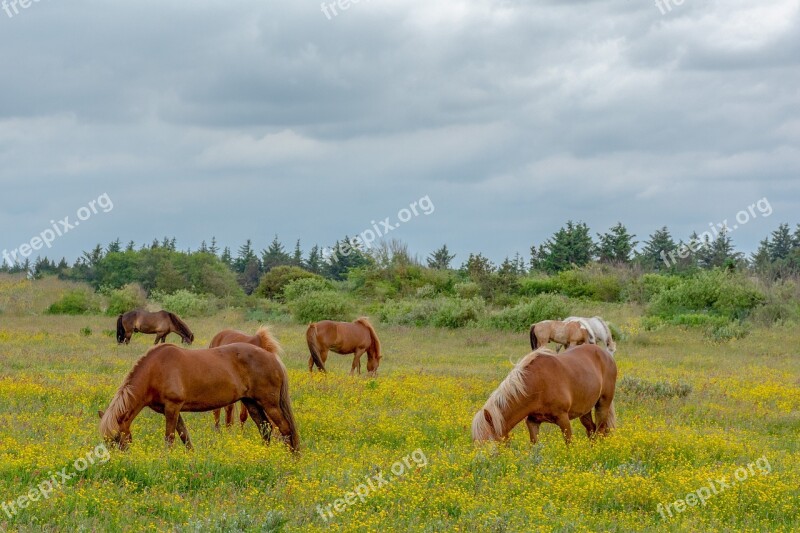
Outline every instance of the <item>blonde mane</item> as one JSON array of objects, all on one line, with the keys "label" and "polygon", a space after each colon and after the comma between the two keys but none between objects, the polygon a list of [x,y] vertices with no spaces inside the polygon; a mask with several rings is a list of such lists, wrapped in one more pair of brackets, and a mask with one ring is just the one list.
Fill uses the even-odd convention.
[{"label": "blonde mane", "polygon": [[100,420],[99,431],[104,438],[115,438],[119,432],[119,419],[126,413],[132,409],[136,398],[133,392],[132,381],[134,375],[141,366],[141,363],[154,351],[169,345],[165,344],[160,346],[150,348],[147,353],[140,357],[129,372],[108,406]]},{"label": "blonde mane", "polygon": [[[505,420],[501,411],[508,407],[509,403],[520,398],[525,392],[525,381],[528,365],[540,355],[556,355],[553,351],[547,348],[539,348],[521,359],[497,388],[489,397],[482,408],[476,414],[472,423],[472,432],[473,440],[487,440],[491,438],[492,430],[496,436],[502,435]],[[484,410],[488,411],[491,417],[493,427],[490,427],[483,414]]]},{"label": "blonde mane", "polygon": [[279,342],[272,335],[271,330],[265,325],[263,325],[257,330],[256,335],[260,341],[261,348],[276,355],[283,353],[283,349]]}]

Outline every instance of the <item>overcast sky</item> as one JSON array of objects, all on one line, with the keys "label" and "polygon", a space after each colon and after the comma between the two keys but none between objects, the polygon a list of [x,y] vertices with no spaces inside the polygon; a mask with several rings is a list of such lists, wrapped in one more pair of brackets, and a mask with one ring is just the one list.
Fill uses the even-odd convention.
[{"label": "overcast sky", "polygon": [[568,220],[584,221],[597,233],[621,220],[641,241],[663,224],[679,239],[727,219],[733,227],[737,213],[766,197],[772,212],[768,218],[756,207],[731,235],[740,250],[750,251],[781,222],[800,223],[800,0],[686,0],[659,8],[650,0],[364,0],[345,9],[315,0],[210,2],[202,0],[180,1],[41,0],[0,14],[0,249],[15,249],[68,215],[72,225],[80,208],[106,193],[113,203],[54,240],[46,255],[74,259],[81,251],[117,238],[143,243],[164,235],[177,237],[179,248],[195,247],[212,237],[235,250],[249,237],[261,250],[277,233],[289,249],[299,237],[304,248],[360,233],[388,217],[395,226],[399,211],[427,195],[435,210],[415,217],[390,232],[422,257],[446,242],[462,262],[470,252],[482,251],[496,261],[541,243]]}]

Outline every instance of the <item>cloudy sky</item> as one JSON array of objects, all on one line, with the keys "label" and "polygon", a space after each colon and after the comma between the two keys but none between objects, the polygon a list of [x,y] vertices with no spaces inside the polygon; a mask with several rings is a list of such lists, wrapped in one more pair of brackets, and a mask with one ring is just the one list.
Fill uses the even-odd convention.
[{"label": "cloudy sky", "polygon": [[[277,234],[290,248],[298,237],[305,248],[362,232],[390,216],[394,236],[422,256],[446,242],[457,253],[456,264],[478,250],[498,261],[542,242],[569,219],[584,221],[597,233],[621,220],[641,240],[664,224],[679,238],[727,219],[732,227],[736,214],[766,197],[772,215],[753,209],[732,235],[738,248],[749,251],[781,222],[800,223],[800,0],[686,0],[659,8],[650,0],[366,0],[340,8],[333,0],[184,1],[41,0],[24,9],[5,0],[0,21],[0,249],[15,249],[66,216],[73,224],[80,209],[105,193],[114,203],[108,214],[101,210],[53,242],[48,256],[75,258],[81,250],[119,238],[140,243],[174,235],[183,249],[212,238],[235,249],[248,237],[261,249]],[[435,209],[428,216],[422,212],[397,226],[398,212],[427,195]]]}]

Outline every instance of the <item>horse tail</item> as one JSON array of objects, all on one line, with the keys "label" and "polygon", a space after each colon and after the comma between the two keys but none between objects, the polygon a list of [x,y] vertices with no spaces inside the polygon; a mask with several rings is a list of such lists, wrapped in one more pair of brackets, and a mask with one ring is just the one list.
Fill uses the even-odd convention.
[{"label": "horse tail", "polygon": [[297,452],[299,445],[299,435],[292,409],[288,386],[288,374],[285,367],[281,361],[281,366],[283,374],[283,378],[280,391],[279,402],[279,407],[283,416],[287,421],[290,433],[289,440],[289,444],[292,451]]},{"label": "horse tail", "polygon": [[371,347],[373,354],[377,359],[381,359],[381,345],[375,330],[372,325],[366,317],[359,317],[355,322],[360,324],[368,329],[372,342]]},{"label": "horse tail", "polygon": [[125,339],[126,333],[123,323],[123,314],[119,314],[117,321],[117,330],[116,335],[118,344],[123,343]]},{"label": "horse tail", "polygon": [[535,329],[537,324],[533,324],[530,329],[530,342],[532,350],[536,350],[538,346],[538,340],[535,334]]},{"label": "horse tail", "polygon": [[612,400],[609,409],[607,419],[607,427],[610,429],[616,428],[617,426],[616,416],[615,411],[613,399]]},{"label": "horse tail", "polygon": [[320,356],[317,344],[317,328],[316,323],[311,323],[307,330],[306,336],[310,354],[314,362],[320,371],[325,372],[325,368]]},{"label": "horse tail", "polygon": [[188,341],[187,344],[192,344],[194,337],[193,332],[189,328],[187,324],[183,321],[175,314],[171,312],[167,312],[173,324],[181,337],[184,341]]},{"label": "horse tail", "polygon": [[283,351],[282,347],[278,341],[273,337],[268,327],[266,326],[262,326],[256,331],[256,336],[260,343],[260,347],[269,352],[276,354],[282,353]]}]

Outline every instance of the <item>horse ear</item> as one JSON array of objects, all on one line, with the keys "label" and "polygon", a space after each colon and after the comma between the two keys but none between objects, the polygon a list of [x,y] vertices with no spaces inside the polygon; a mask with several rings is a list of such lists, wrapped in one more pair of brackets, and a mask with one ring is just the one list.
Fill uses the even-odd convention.
[{"label": "horse ear", "polygon": [[484,417],[488,424],[492,427],[494,427],[493,421],[491,415],[488,411],[489,410],[484,409],[483,411]]},{"label": "horse ear", "polygon": [[103,416],[104,415],[104,411],[102,410],[98,410],[98,415],[101,420]]}]

